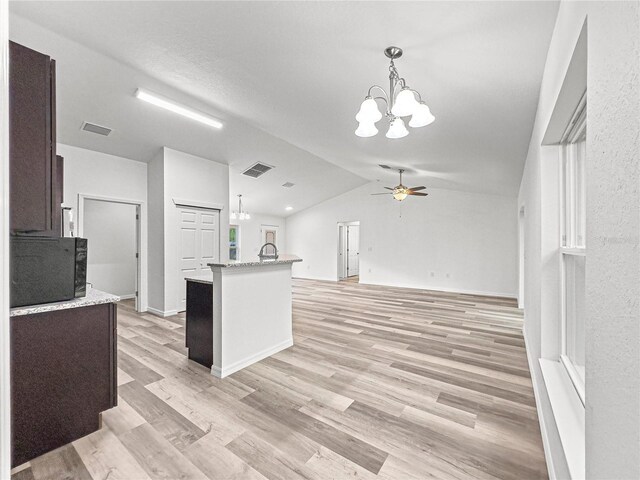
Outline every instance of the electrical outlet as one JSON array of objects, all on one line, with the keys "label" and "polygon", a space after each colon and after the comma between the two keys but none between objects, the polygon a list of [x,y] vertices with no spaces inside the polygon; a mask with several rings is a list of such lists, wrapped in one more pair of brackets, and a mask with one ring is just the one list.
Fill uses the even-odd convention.
[{"label": "electrical outlet", "polygon": [[435,272],[431,271],[430,274],[431,277],[434,277],[435,276]]},{"label": "electrical outlet", "polygon": [[450,278],[450,274],[448,273],[446,273],[446,278]]},{"label": "electrical outlet", "polygon": [[372,271],[369,267],[368,272],[369,273],[373,272]]}]

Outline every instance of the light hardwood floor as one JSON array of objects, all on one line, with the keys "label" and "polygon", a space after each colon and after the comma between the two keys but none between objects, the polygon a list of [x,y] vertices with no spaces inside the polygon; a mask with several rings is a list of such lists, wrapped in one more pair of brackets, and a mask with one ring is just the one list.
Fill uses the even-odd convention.
[{"label": "light hardwood floor", "polygon": [[30,462],[12,476],[13,480],[38,479],[308,479],[377,478],[398,480],[435,479],[539,479],[547,476],[521,328],[521,314],[512,300],[419,290],[302,280],[294,280],[294,346],[222,380],[212,377],[207,369],[187,360],[184,347],[184,315],[163,319],[147,314],[137,314],[126,301],[119,309],[119,406],[105,413],[102,430]]}]

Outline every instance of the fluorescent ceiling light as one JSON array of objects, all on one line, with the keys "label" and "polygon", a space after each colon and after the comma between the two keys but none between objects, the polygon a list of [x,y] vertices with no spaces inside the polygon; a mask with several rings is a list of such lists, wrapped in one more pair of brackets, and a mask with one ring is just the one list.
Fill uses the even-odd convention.
[{"label": "fluorescent ceiling light", "polygon": [[215,128],[220,129],[223,127],[223,123],[219,120],[206,114],[179,104],[160,95],[141,89],[137,89],[135,96],[140,99],[147,102],[186,117],[200,122]]},{"label": "fluorescent ceiling light", "polygon": [[293,210],[293,207],[292,206],[288,206],[284,209],[288,211]]}]

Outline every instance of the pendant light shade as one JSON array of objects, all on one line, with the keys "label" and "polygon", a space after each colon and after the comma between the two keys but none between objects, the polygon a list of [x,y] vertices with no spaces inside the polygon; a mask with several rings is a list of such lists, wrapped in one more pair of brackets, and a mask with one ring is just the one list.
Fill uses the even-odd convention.
[{"label": "pendant light shade", "polygon": [[415,98],[414,92],[410,89],[408,87],[404,87],[397,95],[393,106],[391,112],[394,116],[398,117],[402,117],[412,115],[416,110],[419,105]]},{"label": "pendant light shade", "polygon": [[391,121],[389,129],[386,134],[386,138],[395,139],[402,138],[408,135],[408,131],[405,126],[404,121],[400,118],[395,118]]},{"label": "pendant light shade", "polygon": [[374,123],[367,123],[361,122],[355,132],[356,136],[367,138],[365,137],[370,137],[374,136],[378,133],[378,129],[376,128]]},{"label": "pendant light shade", "polygon": [[411,119],[408,125],[415,128],[426,126],[432,123],[435,119],[428,106],[424,102],[420,102],[417,108],[413,114]]},{"label": "pendant light shade", "polygon": [[361,105],[360,109],[356,116],[356,120],[361,123],[373,123],[377,122],[382,118],[382,114],[379,110],[376,101],[368,95],[365,99]]}]

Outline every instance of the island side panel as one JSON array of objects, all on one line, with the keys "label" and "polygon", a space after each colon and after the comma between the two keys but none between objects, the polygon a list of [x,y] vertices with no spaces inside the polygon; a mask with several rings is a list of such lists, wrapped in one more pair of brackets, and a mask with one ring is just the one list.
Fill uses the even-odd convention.
[{"label": "island side panel", "polygon": [[213,363],[213,285],[205,283],[191,281],[187,281],[186,324],[186,334],[185,338],[188,351],[188,358],[211,369]]},{"label": "island side panel", "polygon": [[[218,282],[221,286],[221,327],[222,343],[220,376],[225,376],[293,345],[292,327],[291,263],[251,267],[214,269],[214,285]],[[216,280],[216,275],[221,275],[220,280]]]}]

